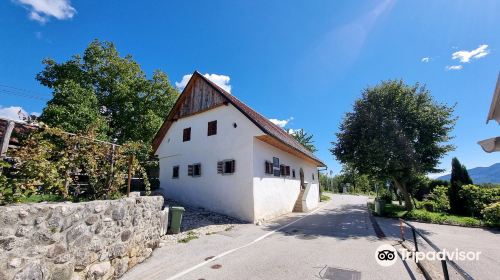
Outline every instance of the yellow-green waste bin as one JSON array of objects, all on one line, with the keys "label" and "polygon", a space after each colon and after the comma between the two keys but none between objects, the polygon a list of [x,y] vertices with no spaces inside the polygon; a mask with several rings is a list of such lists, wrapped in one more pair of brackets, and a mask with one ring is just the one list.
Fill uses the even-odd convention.
[{"label": "yellow-green waste bin", "polygon": [[174,234],[176,234],[180,232],[180,227],[181,227],[183,212],[186,210],[182,207],[178,206],[174,206],[170,208],[171,213],[171,217],[170,232]]}]

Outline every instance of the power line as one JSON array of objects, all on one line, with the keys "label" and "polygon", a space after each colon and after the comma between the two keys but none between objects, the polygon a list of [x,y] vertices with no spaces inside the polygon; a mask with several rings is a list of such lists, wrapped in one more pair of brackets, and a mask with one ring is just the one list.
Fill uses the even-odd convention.
[{"label": "power line", "polygon": [[33,99],[44,101],[48,101],[50,99],[37,96],[24,94],[24,93],[14,91],[10,91],[5,89],[0,88],[0,94],[15,96],[24,98]]}]

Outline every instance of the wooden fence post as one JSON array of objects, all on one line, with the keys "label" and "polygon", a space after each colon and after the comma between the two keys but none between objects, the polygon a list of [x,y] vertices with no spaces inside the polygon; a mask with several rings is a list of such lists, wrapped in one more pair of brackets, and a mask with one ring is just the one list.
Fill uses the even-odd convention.
[{"label": "wooden fence post", "polygon": [[132,166],[134,158],[134,154],[132,154],[129,159],[128,171],[128,175],[127,192],[127,197],[129,197],[130,193],[131,186],[132,168],[133,170]]},{"label": "wooden fence post", "polygon": [[12,132],[15,126],[15,122],[11,121],[9,121],[3,136],[1,140],[0,138],[0,159],[1,159],[6,156]]}]

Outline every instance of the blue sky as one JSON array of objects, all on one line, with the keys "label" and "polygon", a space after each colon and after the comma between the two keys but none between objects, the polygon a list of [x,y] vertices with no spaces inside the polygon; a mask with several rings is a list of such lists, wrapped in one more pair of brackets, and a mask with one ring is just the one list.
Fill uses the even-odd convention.
[{"label": "blue sky", "polygon": [[[41,60],[46,56],[61,61],[81,52],[95,38],[114,42],[122,55],[131,54],[149,76],[156,68],[167,72],[172,83],[181,82],[184,76],[196,69],[203,73],[215,74],[214,78],[230,86],[233,94],[265,116],[286,123],[286,128],[301,129],[313,134],[320,156],[336,174],[341,167],[328,152],[344,113],[349,111],[362,89],[385,79],[401,78],[411,84],[417,82],[425,83],[438,101],[457,105],[456,112],[459,120],[454,131],[456,150],[444,158],[441,167],[449,170],[451,157],[456,156],[468,167],[487,166],[500,161],[500,153],[487,154],[477,145],[477,141],[499,135],[498,124],[491,122],[487,125],[485,121],[500,68],[500,2],[492,0],[476,1],[270,1],[126,1],[117,1],[17,0],[2,0],[0,6],[0,88],[0,113],[7,114],[15,107],[21,107],[27,112],[40,112],[51,93],[33,78],[42,68]],[[24,90],[20,96],[9,94],[7,86]]]}]

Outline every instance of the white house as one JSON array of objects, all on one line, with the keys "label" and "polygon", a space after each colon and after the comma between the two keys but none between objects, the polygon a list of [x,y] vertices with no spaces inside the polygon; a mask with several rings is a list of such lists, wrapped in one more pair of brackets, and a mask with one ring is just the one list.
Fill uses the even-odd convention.
[{"label": "white house", "polygon": [[194,73],[153,141],[153,149],[159,158],[160,170],[160,189],[165,196],[189,205],[197,206],[252,222],[268,219],[294,211],[307,211],[316,207],[319,201],[319,187],[318,168],[326,165],[285,131],[197,72]]}]

